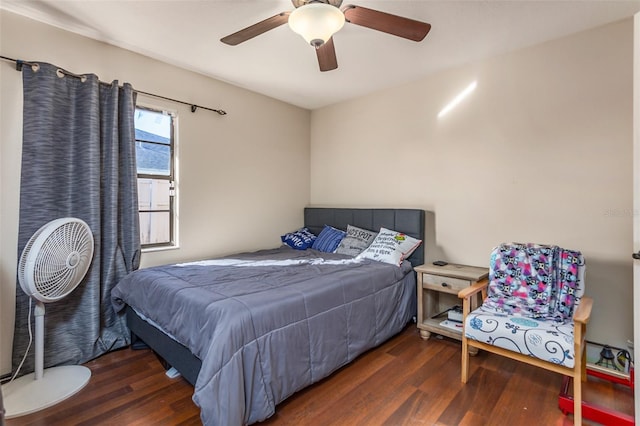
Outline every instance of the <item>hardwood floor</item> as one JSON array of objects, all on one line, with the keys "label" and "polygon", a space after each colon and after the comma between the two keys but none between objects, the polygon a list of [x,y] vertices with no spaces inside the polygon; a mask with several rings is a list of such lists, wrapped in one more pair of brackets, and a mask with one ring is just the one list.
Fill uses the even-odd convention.
[{"label": "hardwood floor", "polygon": [[[460,383],[460,342],[432,337],[428,342],[421,339],[415,326],[408,326],[404,331],[378,348],[366,353],[328,378],[295,394],[277,407],[276,414],[261,425],[481,425],[571,425],[573,418],[562,414],[558,408],[558,395],[562,380],[559,375],[491,354],[481,353],[471,359],[470,380],[465,386]],[[80,393],[58,405],[34,414],[5,421],[8,426],[37,425],[200,425],[199,410],[191,400],[193,389],[183,378],[169,379],[154,354],[148,350],[123,349],[103,356],[86,364],[93,372],[90,383]],[[633,396],[628,388],[589,377],[585,390],[585,399],[625,413],[633,414]]]}]

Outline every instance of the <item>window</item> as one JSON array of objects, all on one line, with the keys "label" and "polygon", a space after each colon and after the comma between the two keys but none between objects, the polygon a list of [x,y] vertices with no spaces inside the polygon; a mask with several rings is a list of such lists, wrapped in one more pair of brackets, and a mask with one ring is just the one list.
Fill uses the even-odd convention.
[{"label": "window", "polygon": [[137,162],[138,196],[141,244],[143,248],[175,246],[175,167],[174,115],[165,111],[159,111],[137,106],[135,116],[136,158]]}]

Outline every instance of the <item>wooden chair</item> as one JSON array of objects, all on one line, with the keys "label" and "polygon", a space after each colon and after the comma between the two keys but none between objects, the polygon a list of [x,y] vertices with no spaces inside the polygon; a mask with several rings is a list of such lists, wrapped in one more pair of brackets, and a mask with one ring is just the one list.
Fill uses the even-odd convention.
[{"label": "wooden chair", "polygon": [[[458,295],[463,301],[462,365],[461,374],[461,383],[467,383],[469,376],[469,351],[478,348],[565,375],[573,378],[574,406],[574,425],[582,425],[582,382],[586,380],[586,351],[585,336],[593,302],[591,298],[584,296],[584,261],[580,253],[562,249],[558,247],[513,243],[500,245],[492,254],[489,279],[475,284],[460,291]],[[472,301],[480,293],[484,304],[471,312]],[[550,287],[545,286],[546,280]]]}]

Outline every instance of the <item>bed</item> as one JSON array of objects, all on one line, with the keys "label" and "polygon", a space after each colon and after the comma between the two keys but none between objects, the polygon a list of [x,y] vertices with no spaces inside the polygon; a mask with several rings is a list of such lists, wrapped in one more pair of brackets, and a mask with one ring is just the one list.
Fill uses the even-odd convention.
[{"label": "bed", "polygon": [[[274,414],[276,405],[295,392],[326,377],[367,350],[379,345],[403,329],[416,312],[415,275],[411,267],[424,263],[424,245],[422,244],[399,266],[338,254],[307,250],[295,250],[287,246],[190,263],[147,268],[128,275],[113,289],[112,296],[115,308],[124,313],[133,336],[142,340],[195,387],[193,400],[201,408],[201,418],[204,425],[241,425],[261,421]],[[425,211],[414,209],[358,209],[309,207],[304,210],[304,226],[318,236],[326,224],[343,230],[349,225],[371,230],[392,229],[424,241]]]}]

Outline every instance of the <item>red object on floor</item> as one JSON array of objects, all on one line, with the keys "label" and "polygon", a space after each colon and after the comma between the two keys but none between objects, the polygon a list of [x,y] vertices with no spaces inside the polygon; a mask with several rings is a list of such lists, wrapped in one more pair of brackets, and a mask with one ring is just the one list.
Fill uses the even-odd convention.
[{"label": "red object on floor", "polygon": [[[618,412],[586,401],[582,401],[582,417],[604,425],[621,426],[631,426],[635,425],[634,417],[630,415]],[[574,403],[573,397],[569,393],[573,379],[569,377],[564,377],[563,383],[559,397],[559,408],[565,414],[573,413]],[[599,370],[594,370],[587,368],[587,375],[595,377],[624,385],[629,386],[632,392],[634,391],[634,371],[632,368],[628,379],[608,374]]]}]

